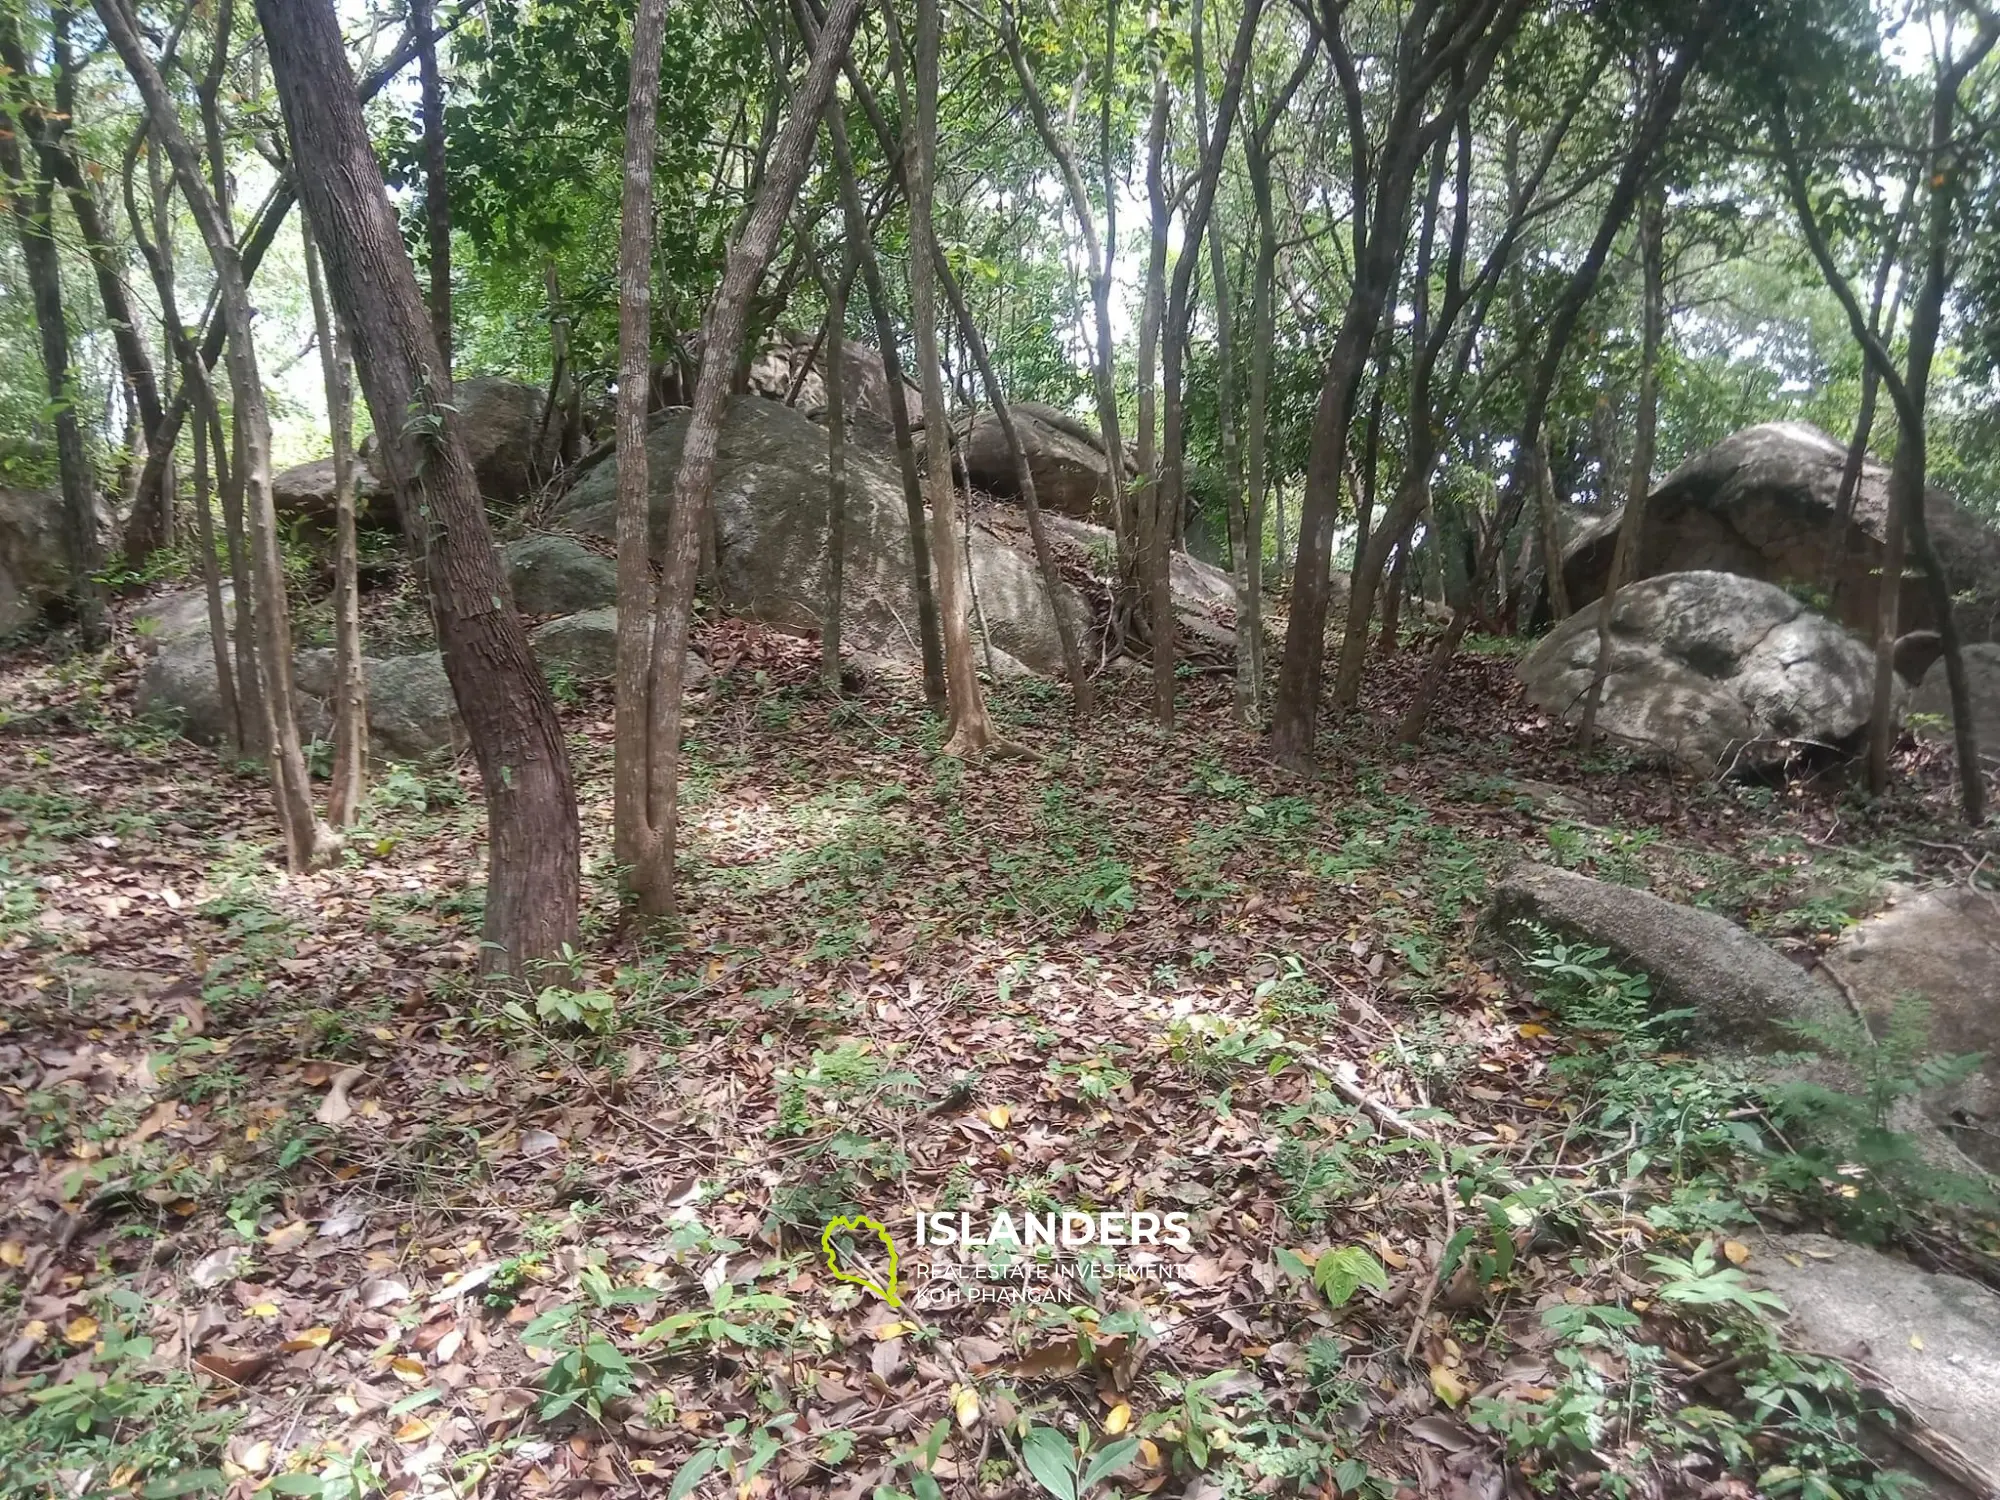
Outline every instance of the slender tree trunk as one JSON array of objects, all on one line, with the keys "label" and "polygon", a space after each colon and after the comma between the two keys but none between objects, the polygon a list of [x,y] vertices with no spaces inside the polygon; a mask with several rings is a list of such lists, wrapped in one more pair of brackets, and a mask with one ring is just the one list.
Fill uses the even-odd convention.
[{"label": "slender tree trunk", "polygon": [[647,914],[666,915],[672,912],[672,874],[651,792],[655,749],[648,740],[653,718],[649,698],[656,600],[652,558],[650,455],[646,446],[652,337],[652,258],[654,238],[654,190],[659,82],[667,0],[639,0],[633,25],[624,149],[618,271],[620,330],[616,418],[616,481],[617,613],[614,766],[614,851],[632,894]]},{"label": "slender tree trunk", "polygon": [[424,170],[424,197],[429,265],[429,307],[433,340],[439,353],[441,384],[448,388],[454,363],[451,273],[451,225],[442,90],[432,0],[411,0],[409,25],[418,38]]},{"label": "slender tree trunk", "polygon": [[229,635],[222,598],[220,574],[211,512],[208,461],[208,422],[199,418],[193,426],[193,502],[213,660],[217,678],[218,702],[226,729],[226,751],[234,758],[241,758],[246,754],[244,729],[230,657]]},{"label": "slender tree trunk", "polygon": [[[693,601],[713,486],[721,425],[753,295],[774,250],[806,166],[819,120],[859,18],[860,0],[836,0],[813,48],[811,64],[792,101],[792,111],[772,145],[751,210],[728,254],[723,279],[704,319],[702,353],[666,537],[663,575],[655,594],[643,697],[636,693],[638,626],[621,627],[620,698],[635,697],[644,710],[625,709],[634,759],[622,762],[623,809],[620,817],[637,905],[648,916],[672,916],[683,679]],[[619,506],[621,597],[644,598],[642,537],[632,497],[625,493]],[[628,109],[627,214],[650,211],[651,154],[635,168],[630,134],[651,132],[652,110],[636,97]],[[621,415],[621,447],[643,443],[643,425]],[[636,267],[629,279],[621,274],[621,304],[635,294],[649,297]],[[656,69],[658,59],[648,56],[643,66]]]},{"label": "slender tree trunk", "polygon": [[845,385],[844,344],[847,294],[857,268],[857,255],[851,241],[840,270],[830,280],[826,332],[827,365],[824,377],[828,441],[827,554],[822,593],[821,677],[827,691],[837,697],[841,690],[841,621],[846,543],[847,484],[846,476]]},{"label": "slender tree trunk", "polygon": [[1873,642],[1875,665],[1872,689],[1867,771],[1870,793],[1879,797],[1887,792],[1891,777],[1891,758],[1899,725],[1894,710],[1897,679],[1894,664],[1902,581],[1905,570],[1908,519],[1913,500],[1921,505],[1925,465],[1923,430],[1905,425],[1899,438],[1889,477]]},{"label": "slender tree trunk", "polygon": [[[291,647],[283,568],[270,485],[269,425],[251,325],[253,316],[238,251],[222,206],[203,184],[199,160],[181,131],[171,98],[123,0],[95,0],[97,14],[144,100],[152,134],[171,159],[216,271],[218,301],[225,319],[234,422],[243,453],[238,468],[244,488],[256,578],[255,616],[264,716],[271,731],[266,744],[289,867],[308,870],[338,849],[338,836],[315,817],[295,716],[291,677]],[[218,50],[226,44],[226,29],[218,38]]]},{"label": "slender tree trunk", "polygon": [[[1122,561],[1119,577],[1127,577],[1135,544],[1129,497],[1124,481],[1123,453],[1115,380],[1115,348],[1111,325],[1112,262],[1115,256],[1116,197],[1107,176],[1105,237],[1100,241],[1095,216],[1076,153],[1057,128],[1029,64],[1010,10],[1004,2],[1001,8],[1001,35],[1036,129],[1058,166],[1083,236],[1095,318],[1095,339],[1092,368],[1104,456],[1103,492]],[[1112,87],[1117,31],[1117,0],[1107,0],[1107,91]]]},{"label": "slender tree trunk", "polygon": [[1538,528],[1545,580],[1552,620],[1559,623],[1572,612],[1563,571],[1563,549],[1558,501],[1548,456],[1547,443],[1545,438],[1536,448],[1530,460],[1537,507]]},{"label": "slender tree trunk", "polygon": [[579,886],[577,811],[564,739],[551,696],[508,595],[456,414],[442,396],[447,386],[417,283],[368,137],[331,0],[258,0],[271,66],[337,315],[352,340],[355,364],[374,421],[378,450],[407,535],[424,540],[428,582],[444,663],[482,778],[488,812],[489,856],[481,967],[521,975],[566,958],[576,939]]},{"label": "slender tree trunk", "polygon": [[[1006,396],[999,382],[987,345],[947,259],[940,254],[935,259],[936,276],[945,290],[962,337],[976,367],[1008,449],[1051,615],[1054,621],[1072,693],[1072,711],[1079,720],[1092,713],[1093,697],[1073,622],[1064,607],[1065,591],[1044,523],[1032,471]],[[967,546],[966,563],[970,580],[970,552]]]},{"label": "slender tree trunk", "polygon": [[1138,338],[1136,411],[1139,478],[1135,506],[1138,547],[1134,558],[1135,577],[1121,582],[1120,597],[1132,601],[1128,623],[1141,638],[1150,638],[1151,624],[1144,612],[1151,596],[1152,556],[1156,546],[1166,546],[1160,467],[1158,393],[1159,348],[1166,301],[1167,242],[1169,211],[1164,172],[1171,100],[1170,85],[1163,67],[1157,72],[1148,131],[1146,179],[1149,208],[1149,248]]},{"label": "slender tree trunk", "polygon": [[[897,334],[870,220],[861,198],[844,118],[838,108],[829,112],[827,122],[847,236],[858,254],[890,400],[890,415],[903,489],[912,556],[912,570],[926,697],[934,711],[944,711],[947,695],[942,638],[932,581],[924,498],[906,401],[907,384],[898,353]],[[801,3],[799,10],[802,28],[811,24]]]},{"label": "slender tree trunk", "polygon": [[68,593],[84,643],[93,648],[102,642],[106,632],[103,600],[96,579],[99,563],[97,548],[95,478],[83,441],[71,371],[68,335],[62,298],[60,262],[54,237],[53,184],[43,175],[31,179],[16,136],[0,122],[0,171],[10,186],[8,195],[27,272],[40,342],[46,392],[55,435],[62,502],[62,535],[69,578]]},{"label": "slender tree trunk", "polygon": [[308,222],[301,223],[304,259],[327,400],[335,490],[335,580],[333,602],[335,630],[335,669],[332,782],[328,797],[328,822],[335,828],[346,828],[355,818],[365,786],[368,745],[367,711],[358,603],[358,544],[352,436],[352,394],[344,340],[325,293],[315,238]]},{"label": "slender tree trunk", "polygon": [[1639,232],[1644,304],[1638,408],[1628,491],[1610,570],[1598,608],[1597,655],[1579,729],[1579,744],[1586,752],[1594,746],[1600,709],[1612,655],[1612,621],[1618,593],[1638,563],[1656,449],[1658,405],[1658,361],[1665,328],[1665,301],[1663,247],[1665,206],[1660,188],[1649,191],[1641,206]]},{"label": "slender tree trunk", "polygon": [[893,0],[883,0],[891,34],[891,55],[906,105],[904,117],[915,121],[914,132],[906,142],[911,232],[909,275],[917,361],[923,393],[934,568],[937,577],[949,699],[945,753],[961,757],[981,754],[996,740],[977,674],[967,615],[968,572],[959,541],[959,498],[953,478],[949,421],[937,340],[936,275],[937,246],[933,220],[939,55],[943,22],[938,0],[916,0],[914,114],[909,109]]},{"label": "slender tree trunk", "polygon": [[268,755],[263,684],[255,624],[249,540],[244,518],[242,446],[235,422],[231,420],[226,438],[217,397],[204,371],[200,388],[210,439],[210,455],[216,474],[233,598],[235,662],[238,703],[238,742],[245,754],[263,759]]}]

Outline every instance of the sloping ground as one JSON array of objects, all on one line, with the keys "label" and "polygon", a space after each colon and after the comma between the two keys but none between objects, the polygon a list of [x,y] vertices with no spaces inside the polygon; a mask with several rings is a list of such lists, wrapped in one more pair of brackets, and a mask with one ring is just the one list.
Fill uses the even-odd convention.
[{"label": "sloping ground", "polygon": [[[1866,904],[1886,867],[1960,876],[1975,856],[1927,827],[1945,779],[1915,765],[1928,796],[1874,823],[1827,795],[1739,790],[1575,765],[1493,656],[1459,661],[1431,747],[1415,758],[1331,732],[1323,784],[1281,778],[1229,725],[1226,684],[1190,683],[1181,732],[1154,735],[1133,688],[1074,736],[1058,689],[1028,681],[999,692],[998,712],[1039,759],[973,768],[936,757],[937,726],[894,694],[820,699],[810,645],[726,621],[697,640],[718,674],[689,736],[687,930],[673,940],[615,934],[608,856],[609,705],[586,697],[571,713],[592,878],[583,991],[504,1011],[467,988],[479,908],[477,798],[453,771],[383,770],[343,868],[304,880],[275,875],[264,787],[130,720],[130,663],[7,661],[0,726],[0,1258],[13,1291],[0,1313],[0,1416],[17,1473],[47,1465],[120,1493],[210,1468],[245,1494],[273,1476],[279,1493],[663,1494],[677,1473],[699,1495],[1061,1494],[1080,1441],[1123,1467],[1104,1493],[1492,1496],[1526,1481],[1730,1496],[1799,1448],[1782,1419],[1740,1428],[1748,1398],[1708,1313],[1673,1290],[1730,1284],[1657,1268],[1646,1256],[1712,1257],[1746,1209],[1711,1157],[1760,1117],[1742,1092],[1640,1056],[1670,1103],[1606,1115],[1635,1075],[1596,1067],[1610,1041],[1566,1028],[1471,949],[1487,878],[1525,852],[1715,907],[1805,944]],[[894,1231],[904,1292],[958,1259],[911,1237],[914,1212],[1134,1210],[1188,1215],[1189,1244],[1120,1251],[1131,1280],[1067,1280],[1044,1299],[891,1306],[829,1272],[819,1237],[832,1217],[870,1213]],[[1365,723],[1392,724],[1415,660],[1373,674]]]}]

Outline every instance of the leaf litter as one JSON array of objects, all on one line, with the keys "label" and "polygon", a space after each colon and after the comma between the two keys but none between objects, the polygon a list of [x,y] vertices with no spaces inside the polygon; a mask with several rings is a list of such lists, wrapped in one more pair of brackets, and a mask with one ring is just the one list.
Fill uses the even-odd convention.
[{"label": "leaf litter", "polygon": [[[342,867],[306,878],[279,873],[262,783],[132,719],[133,644],[83,672],[20,652],[0,662],[0,982],[8,990],[0,1047],[0,1262],[13,1289],[0,1320],[0,1401],[78,1379],[143,1335],[141,1378],[182,1371],[228,1422],[212,1477],[234,1493],[877,1495],[1083,1493],[1501,1495],[1535,1475],[1471,1410],[1555,1395],[1549,1310],[1609,1307],[1642,1319],[1674,1363],[1704,1369],[1698,1331],[1648,1301],[1646,1189],[1602,1161],[1557,1061],[1574,1040],[1473,941],[1485,880],[1528,848],[1769,919],[1807,877],[1796,847],[1843,817],[1832,792],[1793,788],[1762,802],[1622,765],[1585,771],[1491,657],[1463,656],[1421,753],[1382,743],[1415,665],[1407,652],[1373,672],[1361,728],[1329,725],[1322,781],[1284,777],[1230,723],[1223,684],[1192,681],[1178,734],[1155,733],[1127,684],[1080,735],[1045,684],[997,688],[994,705],[1032,760],[966,767],[936,756],[937,730],[892,682],[831,703],[815,691],[812,646],[729,620],[702,627],[717,673],[689,735],[684,930],[622,931],[608,879],[610,706],[590,695],[568,710],[586,838],[587,940],[574,1016],[475,990],[482,818],[467,768],[384,768]],[[1185,1212],[1191,1245],[1133,1253],[1144,1274],[1069,1280],[1054,1299],[893,1307],[827,1270],[821,1227],[857,1212],[906,1231],[914,1212]],[[1705,1493],[1726,1479],[1715,1464],[1663,1480],[1612,1433],[1566,1472],[1581,1493],[1635,1472],[1657,1493]],[[1563,1223],[1523,1210],[1469,1255],[1461,1224],[1527,1181],[1565,1185]],[[1912,829],[1942,805],[1943,774],[1913,762]],[[1612,1385],[1633,1376],[1608,1354],[1589,1367]]]}]

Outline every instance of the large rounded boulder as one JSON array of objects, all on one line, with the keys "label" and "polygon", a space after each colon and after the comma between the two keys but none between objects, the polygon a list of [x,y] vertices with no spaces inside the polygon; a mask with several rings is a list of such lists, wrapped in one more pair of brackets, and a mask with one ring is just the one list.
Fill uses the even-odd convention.
[{"label": "large rounded boulder", "polygon": [[[1046,511],[1086,521],[1105,519],[1103,497],[1105,456],[1101,436],[1085,423],[1041,403],[1019,402],[1009,408],[1033,479],[1038,506]],[[1000,498],[1021,499],[1017,469],[998,418],[989,411],[981,413],[973,422],[961,445],[966,470],[973,487]]]},{"label": "large rounded boulder", "polygon": [[0,636],[34,625],[46,604],[67,589],[68,570],[61,532],[62,497],[53,491],[0,488]]},{"label": "large rounded boulder", "polygon": [[[827,434],[796,409],[753,396],[731,398],[720,432],[713,505],[721,602],[726,610],[784,629],[811,631],[820,628],[819,599],[826,558]],[[902,486],[895,468],[868,445],[855,445],[847,456],[848,494],[842,629],[843,643],[852,652],[912,661],[919,653],[910,541]],[[998,668],[1059,676],[1063,664],[1055,617],[1032,559],[983,526],[973,525],[969,545],[972,583]],[[617,463],[614,457],[588,472],[555,506],[552,523],[584,537],[615,538]],[[652,531],[656,555],[663,543],[690,412],[676,408],[657,417],[648,444]],[[1089,628],[1092,614],[1080,594],[1064,585],[1058,598],[1079,636]]]},{"label": "large rounded boulder", "polygon": [[[1855,748],[1870,717],[1873,662],[1869,650],[1847,632],[1773,585],[1731,573],[1703,571],[1668,574],[1639,581],[1620,590],[1611,615],[1609,661],[1598,724],[1607,738],[1649,757],[1672,761],[1704,775],[1776,764],[1805,747]],[[1578,722],[1598,661],[1599,610],[1590,607],[1569,617],[1522,663],[1519,675],[1534,702],[1565,722]]]},{"label": "large rounded boulder", "polygon": [[[1888,470],[1872,461],[1864,463],[1845,525],[1837,505],[1848,445],[1807,423],[1775,422],[1746,428],[1685,462],[1648,497],[1633,576],[1714,570],[1829,594],[1827,612],[1845,624],[1869,630],[1875,619],[1887,508]],[[1926,492],[1925,517],[1953,595],[1961,635],[1974,642],[2000,637],[2000,535],[1934,486]],[[1600,598],[1616,544],[1616,512],[1594,519],[1565,550],[1564,576],[1573,609]],[[1899,619],[1905,630],[1935,627],[1925,590],[1912,577],[1900,592]]]}]

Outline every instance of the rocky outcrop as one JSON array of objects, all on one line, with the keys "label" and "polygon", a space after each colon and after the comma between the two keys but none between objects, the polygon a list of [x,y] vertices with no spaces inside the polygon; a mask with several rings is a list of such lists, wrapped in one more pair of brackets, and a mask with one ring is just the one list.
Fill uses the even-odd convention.
[{"label": "rocky outcrop", "polygon": [[[584,681],[609,681],[616,673],[617,610],[609,607],[581,612],[548,622],[530,633],[530,644],[545,673],[552,677],[560,674]],[[691,690],[705,682],[711,674],[708,664],[690,650],[685,660],[683,682]]]},{"label": "rocky outcrop", "polygon": [[1786,1234],[1756,1239],[1745,1272],[1783,1300],[1788,1331],[1798,1346],[1850,1362],[1865,1385],[1879,1390],[1897,1412],[1943,1435],[1957,1451],[1950,1469],[1940,1472],[1928,1466],[1940,1456],[1937,1449],[1912,1448],[1886,1455],[1895,1467],[1915,1470],[1928,1492],[1941,1495],[1990,1495],[2000,1488],[2000,1294],[1961,1276],[1928,1272],[1881,1251],[1812,1234]]},{"label": "rocky outcrop", "polygon": [[536,534],[508,543],[497,549],[518,611],[528,616],[566,615],[608,607],[616,603],[616,566],[611,560],[584,547],[572,537],[555,534]]},{"label": "rocky outcrop", "polygon": [[[2000,765],[2000,643],[1980,642],[1963,648],[1972,718],[1981,759],[1989,768]],[[1940,659],[1928,667],[1907,707],[1920,737],[1951,740],[1953,712],[1945,665]]]},{"label": "rocky outcrop", "polygon": [[1962,885],[1929,889],[1894,888],[1889,906],[1846,932],[1821,960],[1854,996],[1879,1034],[1901,1006],[1917,1000],[1926,1008],[1932,1050],[1948,1055],[1984,1054],[1979,1072],[1925,1105],[1931,1119],[1971,1157],[1990,1170],[2000,1171],[2000,895]]},{"label": "rocky outcrop", "polygon": [[[826,403],[824,344],[814,335],[791,329],[776,330],[762,353],[753,361],[747,376],[752,393],[784,403],[797,385],[797,395],[790,403],[804,412],[822,411]],[[885,430],[892,424],[894,398],[878,350],[869,344],[845,338],[842,345],[843,397],[848,411]],[[922,427],[921,392],[905,379],[900,391],[907,419],[913,427]]]},{"label": "rocky outcrop", "polygon": [[[1806,423],[1780,422],[1747,428],[1684,463],[1649,496],[1633,577],[1714,569],[1814,591],[1832,586],[1829,613],[1848,625],[1873,626],[1887,502],[1887,469],[1872,462],[1865,464],[1849,524],[1838,523],[1837,498],[1847,445]],[[1981,641],[2000,636],[2000,535],[1934,487],[1927,492],[1926,518],[1952,590],[1960,599],[1957,621],[1966,640]],[[1564,572],[1572,609],[1600,597],[1616,540],[1616,515],[1593,521],[1566,550]],[[1913,579],[1901,590],[1899,617],[1905,630],[1935,626],[1924,591]]]},{"label": "rocky outcrop", "polygon": [[1787,1023],[1836,1021],[1844,1012],[1839,997],[1745,930],[1717,914],[1667,901],[1644,891],[1603,882],[1548,865],[1525,862],[1516,866],[1494,890],[1485,922],[1489,934],[1512,949],[1527,940],[1521,924],[1538,924],[1565,939],[1605,947],[1622,970],[1651,976],[1654,1000],[1661,1009],[1691,1009],[1698,1017],[1693,1026],[1709,1047],[1727,1050],[1766,1051],[1799,1048],[1800,1040]]},{"label": "rocky outcrop", "polygon": [[44,607],[67,588],[68,570],[61,532],[61,496],[53,491],[0,488],[0,636],[29,627],[37,621]]},{"label": "rocky outcrop", "polygon": [[[298,521],[318,532],[330,535],[335,528],[337,503],[333,461],[330,457],[291,467],[272,476],[273,506],[281,518]],[[392,495],[365,464],[357,460],[353,466],[356,497],[357,525],[393,530],[399,527]]]},{"label": "rocky outcrop", "polygon": [[[1018,402],[1009,409],[1029,464],[1039,507],[1048,512],[1087,521],[1108,519],[1102,499],[1104,462],[1103,440],[1093,428],[1054,408],[1039,403]],[[1021,496],[1017,473],[998,418],[990,410],[977,416],[962,442],[961,451],[972,486],[998,498],[1017,499]]]},{"label": "rocky outcrop", "polygon": [[[458,381],[450,398],[483,497],[490,507],[520,507],[555,473],[559,454],[559,422],[553,415],[545,428],[542,420],[547,393],[536,386],[501,377],[480,376]],[[331,528],[333,512],[331,459],[291,468],[274,477],[274,502],[281,516],[305,518],[316,527]],[[372,434],[362,441],[356,470],[357,500],[365,524],[398,530],[400,522],[378,466],[376,441]]]},{"label": "rocky outcrop", "polygon": [[[802,414],[777,402],[747,396],[731,398],[721,432],[714,495],[720,599],[726,610],[784,629],[817,630],[818,598],[825,557],[826,434]],[[892,462],[863,445],[850,452],[842,644],[854,652],[910,661],[919,655],[909,536],[901,482]],[[1055,619],[1033,560],[985,527],[974,525],[970,539],[971,576],[998,670],[1061,675],[1062,661]],[[615,537],[616,458],[591,470],[555,505],[552,524],[584,537]],[[662,546],[689,413],[681,408],[658,417],[648,444],[654,547]],[[1058,598],[1080,636],[1090,628],[1092,614],[1081,595],[1065,586]]]},{"label": "rocky outcrop", "polygon": [[[1611,620],[1611,659],[1598,723],[1606,738],[1646,755],[1671,760],[1703,775],[1781,762],[1802,745],[1850,749],[1858,742],[1871,713],[1872,657],[1860,642],[1774,585],[1727,572],[1692,572],[1650,577],[1620,590]],[[1598,612],[1587,610],[1567,618],[1523,662],[1518,672],[1532,700],[1571,724],[1579,720],[1598,656]]]}]

